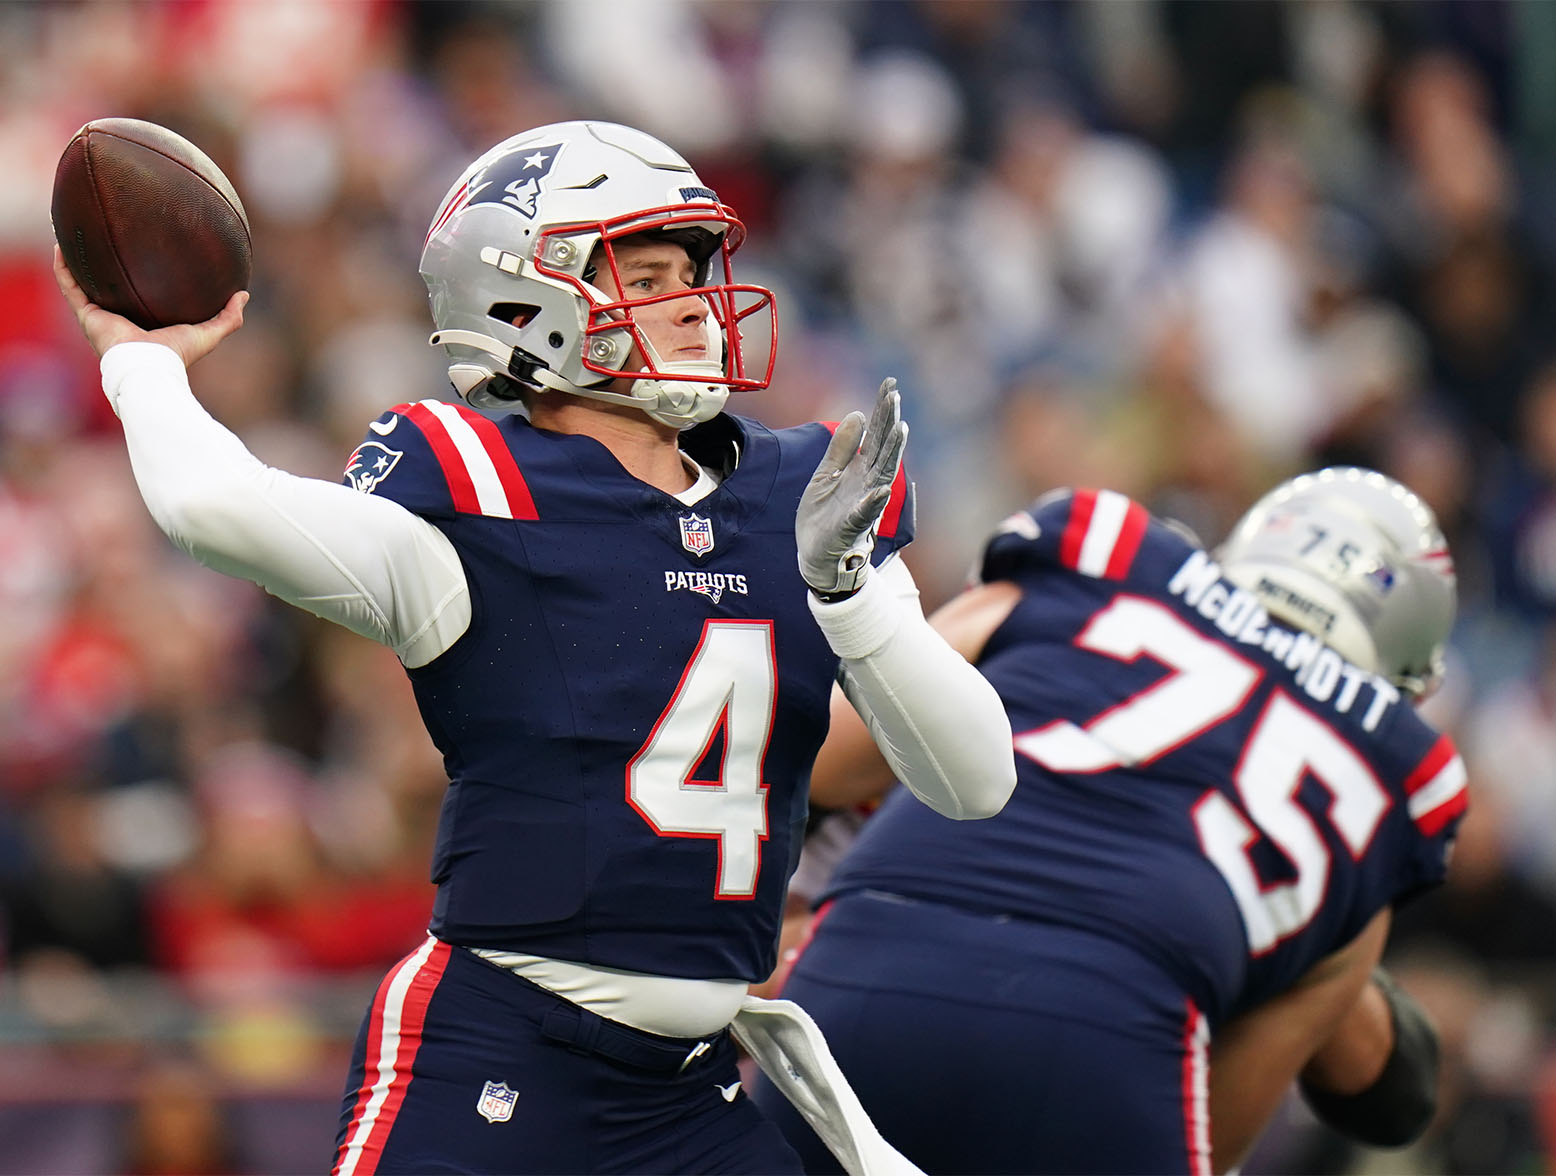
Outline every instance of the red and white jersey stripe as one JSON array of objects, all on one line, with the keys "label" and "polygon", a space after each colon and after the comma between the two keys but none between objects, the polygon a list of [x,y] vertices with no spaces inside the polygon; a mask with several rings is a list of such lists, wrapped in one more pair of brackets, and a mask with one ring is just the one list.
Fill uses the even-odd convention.
[{"label": "red and white jersey stripe", "polygon": [[1124,495],[1110,490],[1079,489],[1074,493],[1070,507],[1070,516],[1060,542],[1060,560],[1066,566],[1091,577],[1121,580],[1127,575],[1147,528],[1149,516],[1145,509]]},{"label": "red and white jersey stripe", "polygon": [[439,400],[430,399],[394,408],[417,426],[427,439],[445,475],[457,512],[520,520],[534,520],[538,517],[530,490],[495,422],[469,409]]},{"label": "red and white jersey stripe", "polygon": [[431,937],[393,969],[380,985],[370,1017],[363,1081],[332,1176],[370,1176],[374,1173],[410,1082],[412,1067],[421,1042],[428,1005],[448,963],[451,946]]},{"label": "red and white jersey stripe", "polygon": [[1187,1014],[1183,1031],[1182,1101],[1188,1169],[1192,1176],[1210,1176],[1212,1169],[1209,1096],[1208,1090],[1209,1072],[1208,1050],[1211,1036],[1207,1020],[1191,1000],[1187,1002]]},{"label": "red and white jersey stripe", "polygon": [[899,468],[892,487],[892,491],[881,517],[877,531],[879,537],[889,539],[895,537],[907,497],[908,481],[905,466]]},{"label": "red and white jersey stripe", "polygon": [[[892,487],[890,496],[882,512],[876,533],[879,538],[890,539],[896,536],[908,495],[909,483],[904,463],[898,469]],[[839,423],[838,421],[822,421],[823,425],[834,434]]]},{"label": "red and white jersey stripe", "polygon": [[1467,769],[1447,735],[1441,737],[1403,785],[1408,799],[1408,813],[1422,833],[1432,836],[1467,809]]}]

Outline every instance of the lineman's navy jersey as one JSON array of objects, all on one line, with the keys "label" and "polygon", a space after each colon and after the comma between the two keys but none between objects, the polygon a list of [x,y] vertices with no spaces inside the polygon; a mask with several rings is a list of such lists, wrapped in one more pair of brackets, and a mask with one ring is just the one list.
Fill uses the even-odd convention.
[{"label": "lineman's navy jersey", "polygon": [[[718,489],[691,507],[629,475],[598,440],[536,429],[518,415],[496,421],[448,402],[424,401],[385,412],[350,460],[347,481],[404,505],[446,534],[463,562],[473,607],[470,628],[449,651],[410,674],[422,715],[450,775],[432,864],[437,893],[431,930],[443,940],[661,975],[759,980],[773,969],[785,888],[805,824],[810,766],[826,732],[830,690],[839,664],[810,615],[797,565],[794,520],[800,496],[831,438],[827,425],[815,424],[774,432],[750,420],[723,415],[682,435],[683,450],[725,476]],[[911,539],[912,502],[900,473],[876,541],[876,561]]]},{"label": "lineman's navy jersey", "polygon": [[1006,522],[984,551],[982,579],[1012,581],[1024,589],[1021,601],[987,643],[979,666],[1001,694],[1014,731],[1020,783],[1002,813],[985,821],[950,822],[898,791],[871,820],[829,887],[829,896],[875,890],[988,914],[1087,928],[1131,943],[1165,967],[1213,1024],[1286,988],[1318,960],[1351,940],[1380,909],[1440,880],[1465,799],[1465,770],[1449,739],[1430,729],[1387,682],[1345,662],[1331,648],[1271,620],[1255,597],[1226,580],[1206,552],[1120,494],[1082,490],[1051,495]]}]

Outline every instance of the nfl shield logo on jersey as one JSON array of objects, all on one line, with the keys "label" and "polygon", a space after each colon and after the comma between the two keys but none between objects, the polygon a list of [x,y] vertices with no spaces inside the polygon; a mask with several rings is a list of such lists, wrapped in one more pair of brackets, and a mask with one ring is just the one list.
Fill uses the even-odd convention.
[{"label": "nfl shield logo on jersey", "polygon": [[715,545],[710,519],[694,514],[679,517],[679,524],[683,547],[692,554],[700,557],[711,551]]},{"label": "nfl shield logo on jersey", "polygon": [[511,1119],[518,1092],[508,1087],[505,1082],[486,1081],[477,1104],[477,1111],[490,1123],[505,1122]]}]

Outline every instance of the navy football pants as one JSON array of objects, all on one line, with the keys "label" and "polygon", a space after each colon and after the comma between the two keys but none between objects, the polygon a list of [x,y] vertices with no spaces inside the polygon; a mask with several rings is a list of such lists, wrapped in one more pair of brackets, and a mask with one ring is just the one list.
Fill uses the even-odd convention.
[{"label": "navy football pants", "polygon": [[[978,915],[869,894],[843,896],[827,909],[782,992],[815,1017],[845,1075],[884,1137],[928,1173],[1108,1173],[1209,1173],[1207,1025],[1176,984],[1137,952],[1085,931]],[[763,1078],[754,1097],[791,1139],[811,1173],[838,1172],[836,1162],[788,1103]]]},{"label": "navy football pants", "polygon": [[359,1034],[342,1109],[335,1170],[341,1176],[369,1176],[373,1173],[799,1173],[799,1161],[778,1131],[737,1086],[736,1051],[726,1030],[705,1041],[660,1037],[600,1018],[460,948],[430,939],[385,977]]}]

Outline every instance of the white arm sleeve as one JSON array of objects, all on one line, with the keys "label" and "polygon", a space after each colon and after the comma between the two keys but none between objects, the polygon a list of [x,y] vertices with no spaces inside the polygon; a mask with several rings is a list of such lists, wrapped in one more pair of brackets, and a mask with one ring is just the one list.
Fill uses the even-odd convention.
[{"label": "white arm sleeve", "polygon": [[134,475],[143,498],[157,524],[179,547],[210,568],[255,582],[273,595],[393,648],[407,667],[423,666],[451,646],[470,624],[470,602],[465,573],[452,544],[437,528],[396,503],[318,479],[299,477],[262,464],[232,433],[211,417],[192,395],[182,360],[170,349],[150,342],[129,342],[110,347],[101,364],[105,394],[122,422]]},{"label": "white arm sleeve", "polygon": [[982,818],[1000,811],[1016,783],[1011,727],[999,697],[981,673],[950,646],[925,620],[911,574],[899,558],[882,563],[853,597],[828,605],[809,595],[811,611],[833,650],[843,659],[840,680],[845,695],[859,713],[895,774],[917,797],[940,814],[956,819]]}]

